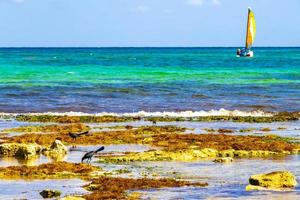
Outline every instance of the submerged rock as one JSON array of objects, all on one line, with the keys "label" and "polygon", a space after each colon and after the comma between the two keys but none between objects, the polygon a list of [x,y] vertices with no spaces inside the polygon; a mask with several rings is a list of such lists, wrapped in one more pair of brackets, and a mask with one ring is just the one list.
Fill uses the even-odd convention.
[{"label": "submerged rock", "polygon": [[44,198],[48,198],[59,197],[61,194],[61,192],[56,190],[42,190],[44,191],[40,192],[40,195]]},{"label": "submerged rock", "polygon": [[222,158],[217,158],[212,162],[219,163],[229,163],[233,162],[233,158],[229,157],[226,157]]},{"label": "submerged rock", "polygon": [[60,160],[65,157],[65,156],[68,152],[68,150],[66,146],[59,140],[55,140],[50,147],[43,149],[43,154],[46,156],[48,156],[57,160]]},{"label": "submerged rock", "polygon": [[277,190],[291,188],[293,188],[298,185],[294,175],[290,172],[286,171],[275,171],[277,172],[273,172],[266,174],[260,174],[251,176],[249,180],[250,186],[249,184],[246,188],[247,191],[252,190],[266,190],[264,189]]},{"label": "submerged rock", "polygon": [[0,145],[0,156],[3,157],[16,157],[26,159],[30,159],[35,157],[40,154],[40,152],[42,148],[40,145],[36,144],[29,144],[11,143],[5,143]]}]

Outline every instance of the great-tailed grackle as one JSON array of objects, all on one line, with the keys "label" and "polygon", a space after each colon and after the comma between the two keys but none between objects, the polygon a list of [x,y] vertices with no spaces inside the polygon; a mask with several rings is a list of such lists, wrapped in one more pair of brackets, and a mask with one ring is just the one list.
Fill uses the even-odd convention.
[{"label": "great-tailed grackle", "polygon": [[82,162],[87,159],[88,164],[90,162],[91,162],[93,156],[97,153],[103,150],[104,150],[104,146],[101,147],[95,151],[92,151],[88,152],[85,154],[84,155],[82,158],[81,162]]},{"label": "great-tailed grackle", "polygon": [[156,125],[158,123],[154,120],[151,120],[153,125]]},{"label": "great-tailed grackle", "polygon": [[75,141],[76,141],[77,137],[81,137],[79,136],[87,134],[90,132],[88,131],[84,131],[86,132],[78,133],[73,133],[69,132],[69,136]]}]

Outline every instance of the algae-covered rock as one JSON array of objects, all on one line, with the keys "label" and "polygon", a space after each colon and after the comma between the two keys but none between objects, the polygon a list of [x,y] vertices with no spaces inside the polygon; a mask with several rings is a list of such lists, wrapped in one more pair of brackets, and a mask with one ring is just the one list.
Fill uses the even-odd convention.
[{"label": "algae-covered rock", "polygon": [[141,193],[137,192],[133,192],[131,193],[127,196],[127,199],[130,200],[137,200],[141,199],[142,195]]},{"label": "algae-covered rock", "polygon": [[0,179],[40,179],[38,180],[45,179],[65,179],[76,178],[91,177],[90,174],[97,171],[101,171],[101,168],[92,166],[87,164],[80,163],[58,162],[50,162],[52,163],[47,163],[36,166],[28,166],[26,165],[18,166],[0,167]]},{"label": "algae-covered rock", "polygon": [[59,197],[61,194],[61,192],[56,190],[42,190],[44,191],[40,192],[40,195],[44,198],[48,198]]},{"label": "algae-covered rock", "polygon": [[233,162],[233,158],[229,157],[224,157],[220,158],[216,158],[213,162],[218,163],[229,163]]},{"label": "algae-covered rock", "polygon": [[249,180],[250,185],[246,186],[246,190],[255,190],[268,189],[275,190],[289,188],[293,188],[298,185],[294,175],[290,172],[286,171],[275,171],[277,172],[273,172],[266,174],[260,174],[251,176]]},{"label": "algae-covered rock", "polygon": [[291,153],[289,151],[277,152],[268,151],[258,150],[250,150],[252,151],[244,150],[239,150],[229,149],[231,150],[227,150],[219,151],[218,156],[221,157],[243,158],[254,157],[263,157],[279,155],[286,155]]},{"label": "algae-covered rock", "polygon": [[233,152],[235,158],[236,157],[241,157],[239,158],[249,157],[250,155],[250,151],[242,150],[237,150]]},{"label": "algae-covered rock", "polygon": [[205,149],[201,149],[201,153],[202,152],[207,155],[207,157],[211,158],[216,157],[218,157],[219,152],[217,150],[210,148],[203,148]]},{"label": "algae-covered rock", "polygon": [[294,154],[300,154],[300,149],[294,149],[294,151],[293,149],[291,153]]},{"label": "algae-covered rock", "polygon": [[228,150],[224,150],[219,152],[219,157],[234,157],[234,154],[235,150],[234,149],[230,149]]},{"label": "algae-covered rock", "polygon": [[34,144],[28,144],[10,143],[5,143],[0,145],[0,157],[16,157],[26,159],[30,159],[37,156],[40,152],[42,148],[40,145]]},{"label": "algae-covered rock", "polygon": [[46,156],[60,160],[60,158],[63,158],[68,152],[68,150],[66,146],[59,140],[55,140],[50,147],[43,149],[43,154]]},{"label": "algae-covered rock", "polygon": [[122,163],[126,162],[143,161],[183,161],[183,162],[199,160],[207,158],[212,158],[217,157],[218,153],[218,151],[213,149],[206,148],[206,149],[199,150],[189,149],[191,150],[175,151],[167,151],[161,150],[151,151],[136,153],[129,153],[123,156],[116,156],[103,157],[99,160],[103,162]]}]

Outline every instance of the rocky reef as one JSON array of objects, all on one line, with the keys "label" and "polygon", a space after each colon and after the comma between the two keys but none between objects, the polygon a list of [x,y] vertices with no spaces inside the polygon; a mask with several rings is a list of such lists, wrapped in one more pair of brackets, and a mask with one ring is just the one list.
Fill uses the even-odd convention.
[{"label": "rocky reef", "polygon": [[55,140],[50,147],[46,148],[43,149],[42,152],[44,155],[52,158],[56,160],[57,161],[61,161],[67,155],[68,151],[67,147],[59,140]]},{"label": "rocky reef", "polygon": [[226,150],[230,149],[239,150],[248,150],[246,151],[255,150],[272,151],[276,152],[285,151],[292,151],[295,149],[299,149],[299,145],[287,141],[283,138],[273,135],[269,136],[246,136],[238,135],[216,134],[159,134],[151,137],[151,141],[149,138],[149,144],[153,146],[160,147],[171,151],[175,150],[179,150],[188,149],[192,146],[199,149],[208,148],[212,148],[218,150]]},{"label": "rocky reef", "polygon": [[279,112],[277,113],[272,113],[267,116],[236,116],[232,115],[222,116],[211,116],[189,117],[147,117],[137,116],[133,117],[127,116],[120,116],[108,115],[104,116],[90,115],[81,116],[57,115],[18,115],[14,118],[19,121],[36,122],[44,122],[67,123],[97,123],[118,122],[122,122],[135,121],[143,119],[147,121],[160,122],[158,121],[164,122],[179,121],[231,121],[238,122],[261,123],[279,122],[297,120],[300,118],[300,112]]},{"label": "rocky reef", "polygon": [[0,144],[0,157],[14,157],[20,159],[29,160],[37,158],[41,153],[46,156],[58,161],[62,160],[68,152],[68,150],[66,146],[62,144],[62,142],[58,140],[55,140],[49,147],[45,148],[42,146],[35,143],[24,144],[22,143],[6,143]]},{"label": "rocky reef", "polygon": [[0,178],[3,179],[52,179],[75,178],[82,178],[89,177],[90,173],[98,171],[101,171],[101,168],[96,167],[89,165],[80,163],[80,164],[71,163],[65,162],[57,162],[53,163],[44,164],[37,166],[16,166],[4,167],[0,167]]},{"label": "rocky reef", "polygon": [[192,117],[148,117],[144,119],[150,121],[155,121],[159,122],[159,121],[163,122],[180,121],[193,121],[197,122],[202,121],[208,122],[217,121],[230,121],[237,122],[258,123],[264,123],[279,122],[290,121],[299,120],[300,116],[300,112],[280,112],[276,113],[272,113],[272,115],[268,116],[232,116],[212,116]]},{"label": "rocky reef", "polygon": [[[69,197],[61,198],[66,200],[99,199],[140,199],[142,194],[131,191],[155,188],[188,186],[195,187],[208,185],[204,183],[196,183],[171,179],[161,179],[155,171],[150,175],[148,169],[141,173],[142,179],[122,178],[116,176],[132,177],[134,173],[128,173],[129,169],[123,169],[103,171],[101,168],[85,164],[80,164],[61,162],[62,158],[68,153],[67,145],[88,145],[139,144],[153,147],[150,151],[140,152],[111,152],[95,155],[99,162],[118,164],[132,164],[132,162],[153,161],[170,161],[189,162],[207,160],[213,165],[218,165],[213,163],[230,163],[236,158],[273,157],[299,153],[300,147],[293,138],[285,138],[272,134],[262,136],[244,135],[234,135],[234,130],[223,128],[207,130],[208,134],[190,134],[186,133],[187,128],[175,126],[144,126],[140,127],[126,126],[117,126],[108,130],[106,128],[102,131],[96,128],[88,134],[84,134],[75,140],[69,136],[68,132],[80,132],[84,130],[91,130],[88,126],[80,123],[68,124],[61,124],[31,127],[23,127],[7,130],[24,132],[26,134],[9,137],[1,136],[4,143],[0,145],[0,156],[21,157],[27,159],[35,157],[41,154],[53,158],[55,162],[36,166],[20,166],[0,167],[0,179],[65,179],[78,178],[92,182],[84,187],[92,193],[79,197]],[[292,188],[296,186],[295,178],[287,172],[274,172],[272,173],[252,176],[249,181],[250,185],[245,189],[249,190],[264,189],[280,189]],[[150,180],[149,176],[158,178]],[[171,177],[182,178],[175,175]],[[79,117],[79,122],[84,119]],[[65,118],[56,118],[61,120]]]},{"label": "rocky reef", "polygon": [[202,183],[196,182],[196,183],[185,181],[179,181],[172,179],[150,179],[146,178],[138,179],[123,178],[111,177],[106,177],[102,176],[93,180],[90,184],[85,187],[85,188],[93,193],[83,196],[83,197],[88,200],[111,199],[126,199],[130,196],[125,191],[132,190],[138,190],[155,188],[174,187],[190,186],[199,187],[204,187],[208,185],[207,183]]},{"label": "rocky reef", "polygon": [[97,116],[93,115],[79,116],[71,116],[63,115],[65,116],[57,115],[18,115],[17,117],[16,115],[16,120],[20,121],[35,122],[44,122],[65,123],[98,123],[119,122],[125,122],[139,120],[142,118],[138,117],[132,117],[112,116]]},{"label": "rocky reef", "polygon": [[295,177],[291,172],[287,171],[277,171],[275,172],[270,172],[272,173],[254,175],[250,177],[249,182],[250,183],[246,188],[246,190],[282,190],[294,188],[296,185],[297,187],[297,182]]},{"label": "rocky reef", "polygon": [[67,132],[43,134],[26,134],[13,137],[2,137],[1,139],[7,142],[14,143],[36,143],[40,145],[51,145],[55,139],[60,139],[64,144],[97,145],[100,140],[102,144],[143,144],[162,148],[169,151],[176,151],[188,149],[192,148],[200,150],[206,148],[210,148],[218,150],[226,150],[230,149],[251,151],[250,150],[279,152],[284,151],[289,151],[291,152],[300,148],[298,144],[289,141],[289,139],[276,136],[277,135],[257,136],[227,135],[228,134],[184,134],[186,128],[171,126],[144,126],[146,127],[141,127],[122,130],[116,130],[96,132],[80,137],[75,141],[69,136]]},{"label": "rocky reef", "polygon": [[218,155],[218,151],[213,149],[210,149],[206,148],[208,149],[196,150],[174,151],[155,150],[151,151],[136,153],[127,153],[126,155],[122,156],[105,156],[100,158],[99,160],[100,162],[121,163],[131,162],[138,161],[190,161],[201,160],[201,159],[217,157]]},{"label": "rocky reef", "polygon": [[57,133],[80,132],[91,130],[89,129],[91,128],[86,125],[81,123],[73,123],[71,124],[58,124],[48,125],[30,126],[23,126],[15,128],[7,129],[6,129],[1,132],[13,132],[32,133],[36,133],[40,132],[45,133]]},{"label": "rocky reef", "polygon": [[46,134],[31,134],[29,133],[17,136],[11,137],[2,137],[1,139],[8,142],[27,143],[36,143],[42,145],[51,145],[54,140],[58,139],[62,141],[67,144],[96,145],[101,141],[101,144],[142,144],[146,143],[147,139],[152,137],[153,135],[170,134],[178,134],[182,133],[187,129],[182,127],[170,126],[159,126],[155,127],[147,126],[139,127],[135,129],[117,130],[96,132],[80,137],[75,141],[68,134],[68,132],[58,132]]},{"label": "rocky reef", "polygon": [[283,156],[292,153],[290,152],[277,152],[256,150],[252,150],[248,151],[244,150],[234,150],[234,149],[218,151],[219,150],[209,148],[199,149],[192,149],[176,151],[157,150],[153,150],[144,152],[135,152],[127,153],[124,155],[108,155],[110,156],[104,155],[99,158],[99,162],[116,163],[124,163],[140,161],[174,161],[185,162],[196,161],[215,158],[214,162],[231,162],[233,158],[247,158],[262,157],[279,156]]},{"label": "rocky reef", "polygon": [[34,143],[30,144],[12,143],[5,143],[0,145],[0,157],[15,157],[25,159],[30,159],[35,157],[41,153],[42,147],[39,145]]}]

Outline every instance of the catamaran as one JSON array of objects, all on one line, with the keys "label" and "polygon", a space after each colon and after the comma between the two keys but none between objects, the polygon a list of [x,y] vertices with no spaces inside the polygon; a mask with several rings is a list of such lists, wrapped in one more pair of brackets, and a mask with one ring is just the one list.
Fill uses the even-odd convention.
[{"label": "catamaran", "polygon": [[256,23],[255,19],[254,14],[250,7],[248,9],[248,17],[247,26],[246,39],[246,43],[245,48],[241,49],[243,50],[238,49],[237,52],[237,57],[252,57],[254,56],[254,52],[251,49],[252,45],[253,45],[256,34]]}]

